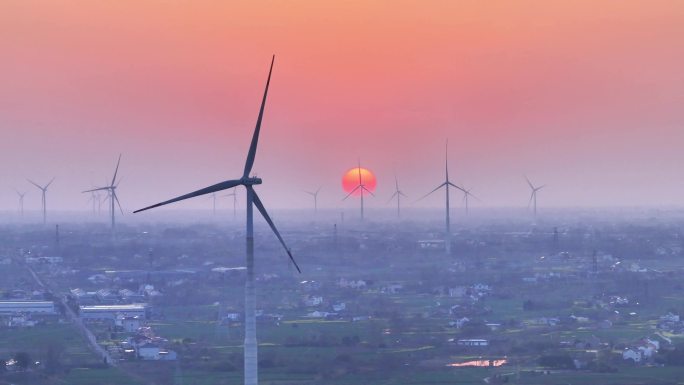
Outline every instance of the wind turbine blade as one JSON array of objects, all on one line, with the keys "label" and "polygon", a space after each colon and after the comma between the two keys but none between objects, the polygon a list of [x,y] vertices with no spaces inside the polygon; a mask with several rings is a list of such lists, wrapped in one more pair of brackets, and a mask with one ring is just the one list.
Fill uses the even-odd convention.
[{"label": "wind turbine blade", "polygon": [[55,179],[55,177],[54,177],[45,185],[44,189],[47,190],[48,187],[52,184]]},{"label": "wind turbine blade", "polygon": [[110,186],[114,186],[120,163],[121,158],[121,154],[120,154],[118,159],[117,164],[116,166],[114,175],[110,184]]},{"label": "wind turbine blade", "polygon": [[134,211],[136,213],[158,207],[172,203],[191,198],[207,194],[232,188],[241,184],[241,180],[229,180],[186,194],[163,202]]},{"label": "wind turbine blade", "polygon": [[40,189],[43,190],[43,188],[41,186],[29,179],[27,179],[27,181],[35,186]]},{"label": "wind turbine blade", "polygon": [[266,85],[257,121],[250,146],[244,170],[243,177],[248,177],[252,169],[254,162],[257,149],[258,142],[262,120],[269,87],[275,56],[273,54],[272,61],[270,67]]},{"label": "wind turbine blade", "polygon": [[482,200],[468,191],[467,194],[468,195],[473,198],[480,202],[482,202]]},{"label": "wind turbine blade", "polygon": [[124,215],[123,209],[122,208],[118,199],[118,197],[114,191],[113,192],[112,194],[115,201],[120,209],[122,215]]},{"label": "wind turbine blade", "polygon": [[533,191],[535,188],[527,176],[525,176],[525,178],[529,186]]},{"label": "wind turbine blade", "polygon": [[290,259],[293,263],[300,274],[301,270],[292,255],[290,251],[274,224],[267,212],[263,204],[258,196],[252,188],[253,202],[254,204],[262,215],[286,251]]},{"label": "wind turbine blade", "polygon": [[398,192],[396,192],[388,199],[387,203],[390,203],[393,199],[396,195],[397,197]]},{"label": "wind turbine blade", "polygon": [[97,188],[89,190],[82,191],[82,193],[95,192],[97,191],[110,190],[110,187],[100,187],[102,188]]},{"label": "wind turbine blade", "polygon": [[398,194],[404,197],[406,197],[408,196],[401,191],[398,191]]},{"label": "wind turbine blade", "polygon": [[535,191],[538,191],[545,187],[547,185],[542,185],[540,186],[535,188]]},{"label": "wind turbine blade", "polygon": [[316,190],[315,194],[317,195],[320,191],[322,187],[323,186],[318,186],[320,187]]},{"label": "wind turbine blade", "polygon": [[454,184],[450,182],[447,182],[449,185],[465,193],[466,193],[466,190],[465,189]]},{"label": "wind turbine blade", "polygon": [[347,199],[350,196],[357,190],[363,186],[359,185],[357,186],[346,196],[342,199],[343,201]]},{"label": "wind turbine blade", "polygon": [[417,202],[425,198],[438,190],[443,187],[448,183],[444,182],[434,189],[417,200],[414,202]]},{"label": "wind turbine blade", "polygon": [[363,188],[361,189],[369,193],[371,196],[375,197],[374,193],[367,189],[365,186],[362,185],[359,187]]}]

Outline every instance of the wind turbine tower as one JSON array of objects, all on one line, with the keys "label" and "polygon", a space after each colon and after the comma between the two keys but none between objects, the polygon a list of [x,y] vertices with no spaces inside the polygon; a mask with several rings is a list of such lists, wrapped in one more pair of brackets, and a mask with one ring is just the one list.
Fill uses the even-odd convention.
[{"label": "wind turbine tower", "polygon": [[449,180],[448,161],[448,140],[445,146],[445,181],[434,189],[418,200],[421,200],[430,195],[443,187],[445,188],[445,250],[447,254],[451,254],[451,241],[450,218],[450,187],[453,187],[465,193],[464,189],[454,184]]},{"label": "wind turbine tower", "polygon": [[388,201],[388,203],[393,199],[396,197],[397,203],[397,217],[400,217],[400,203],[401,197],[406,197],[406,195],[399,189],[398,180],[395,174],[395,191]]},{"label": "wind turbine tower", "polygon": [[26,192],[21,192],[17,190],[15,190],[19,198],[20,207],[20,211],[22,218],[24,215],[24,198],[26,194]]},{"label": "wind turbine tower", "polygon": [[529,178],[525,177],[527,183],[531,190],[530,200],[528,202],[528,210],[531,203],[532,205],[533,203],[533,211],[535,218],[537,215],[537,192],[546,186],[542,185],[537,187],[533,185]]},{"label": "wind turbine tower", "polygon": [[230,193],[223,196],[226,197],[233,197],[233,217],[235,220],[236,216],[237,198],[237,195],[235,190],[234,190]]},{"label": "wind turbine tower", "polygon": [[256,327],[256,302],[254,272],[253,208],[256,207],[286,251],[290,259],[299,272],[301,272],[291,253],[267,212],[261,200],[253,187],[262,183],[262,179],[250,175],[255,159],[264,110],[275,57],[273,56],[255,128],[248,153],[243,173],[240,179],[224,181],[202,189],[135,211],[135,213],[191,198],[233,188],[239,186],[244,186],[246,190],[246,258],[247,274],[245,284],[245,329],[244,352],[244,385],[258,385],[258,369]]},{"label": "wind turbine tower", "polygon": [[216,193],[212,193],[213,206],[212,209],[212,215],[215,215],[216,213],[216,197],[217,199]]},{"label": "wind turbine tower", "polygon": [[361,166],[360,159],[358,165],[357,171],[358,169],[358,186],[357,184],[348,195],[343,198],[343,202],[358,190],[360,193],[360,208],[361,220],[364,221],[364,191],[368,193],[372,196],[376,196],[364,185],[362,177]]},{"label": "wind turbine tower", "polygon": [[322,187],[319,187],[315,192],[305,191],[308,194],[313,197],[314,203],[314,210],[316,214],[317,212],[317,197]]},{"label": "wind turbine tower", "polygon": [[39,189],[41,190],[42,198],[43,223],[44,224],[46,224],[46,195],[48,188],[53,182],[55,178],[53,177],[45,186],[41,186],[34,182],[30,180],[28,180],[28,181]]},{"label": "wind turbine tower", "polygon": [[118,184],[116,180],[121,158],[121,154],[119,156],[113,177],[109,185],[107,186],[96,188],[89,190],[83,191],[83,193],[102,191],[107,191],[110,203],[111,225],[112,231],[116,230],[115,229],[115,215],[116,211],[115,210],[117,204],[122,215],[124,214],[117,196],[116,191]]},{"label": "wind turbine tower", "polygon": [[464,195],[463,196],[463,200],[465,205],[465,209],[466,215],[469,215],[469,198],[472,197],[478,200],[480,200],[470,192],[473,189],[466,189],[465,186],[462,190]]}]

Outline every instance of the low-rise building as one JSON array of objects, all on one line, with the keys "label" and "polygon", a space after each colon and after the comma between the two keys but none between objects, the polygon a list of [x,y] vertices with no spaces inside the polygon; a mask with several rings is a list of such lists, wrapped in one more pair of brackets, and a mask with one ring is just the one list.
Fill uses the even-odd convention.
[{"label": "low-rise building", "polygon": [[56,314],[56,310],[54,302],[50,301],[0,301],[0,315],[8,315],[21,313],[34,314]]},{"label": "low-rise building", "polygon": [[131,317],[139,316],[144,321],[147,317],[148,305],[144,303],[138,303],[136,304],[102,305],[82,306],[79,307],[79,315],[81,319],[102,320],[116,320],[118,316]]},{"label": "low-rise building", "polygon": [[489,345],[489,341],[485,339],[460,339],[457,341],[457,345],[464,346],[466,346],[485,347]]}]

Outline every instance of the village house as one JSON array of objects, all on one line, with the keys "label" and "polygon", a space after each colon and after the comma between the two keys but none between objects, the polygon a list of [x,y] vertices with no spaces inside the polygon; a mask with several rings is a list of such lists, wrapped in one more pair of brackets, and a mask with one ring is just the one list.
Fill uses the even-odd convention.
[{"label": "village house", "polygon": [[462,317],[462,318],[454,320],[449,322],[449,326],[458,328],[459,329],[463,327],[464,325],[470,321],[469,318],[465,317]]},{"label": "village house", "polygon": [[627,348],[629,349],[625,349],[622,353],[622,356],[624,360],[631,360],[635,363],[637,363],[641,362],[642,358],[642,353],[637,349]]},{"label": "village house", "polygon": [[341,287],[342,288],[361,289],[365,289],[367,285],[366,281],[362,280],[348,280],[345,278],[340,278],[337,282],[337,286]]},{"label": "village house", "polygon": [[458,340],[457,341],[457,345],[461,346],[480,347],[485,347],[489,345],[489,341],[485,339],[460,339]]},{"label": "village house", "polygon": [[310,307],[318,306],[322,304],[323,302],[323,297],[319,296],[305,296],[303,300],[305,306]]}]

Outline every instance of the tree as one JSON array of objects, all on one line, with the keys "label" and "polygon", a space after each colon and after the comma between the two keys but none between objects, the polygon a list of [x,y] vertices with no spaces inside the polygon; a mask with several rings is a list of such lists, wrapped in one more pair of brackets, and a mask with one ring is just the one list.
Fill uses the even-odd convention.
[{"label": "tree", "polygon": [[575,369],[573,358],[566,354],[554,354],[552,355],[547,355],[539,357],[539,365],[545,367],[556,369]]},{"label": "tree", "polygon": [[30,366],[31,362],[31,358],[29,354],[25,352],[19,352],[14,355],[14,359],[17,363],[16,362],[17,367],[21,369],[21,370],[25,370]]},{"label": "tree", "polygon": [[63,347],[56,344],[50,344],[47,348],[46,354],[45,365],[45,370],[47,374],[53,374],[58,373],[61,369],[61,364],[60,360]]},{"label": "tree", "polygon": [[680,366],[684,365],[684,344],[678,344],[675,349],[672,350],[665,353],[665,361],[666,365],[671,366]]}]

